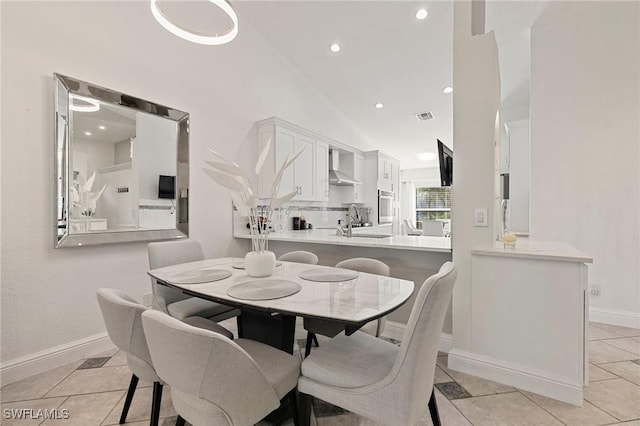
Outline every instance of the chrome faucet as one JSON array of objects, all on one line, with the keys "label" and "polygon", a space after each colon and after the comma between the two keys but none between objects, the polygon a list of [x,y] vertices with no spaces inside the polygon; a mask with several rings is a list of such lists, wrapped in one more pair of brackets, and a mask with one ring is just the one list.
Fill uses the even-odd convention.
[{"label": "chrome faucet", "polygon": [[[349,208],[347,216],[348,216],[348,218],[347,237],[352,237],[352,224],[354,219],[358,220],[359,221],[360,220],[360,216],[358,207],[354,204],[351,204]],[[355,217],[351,215],[351,211],[352,207],[355,211]]]}]

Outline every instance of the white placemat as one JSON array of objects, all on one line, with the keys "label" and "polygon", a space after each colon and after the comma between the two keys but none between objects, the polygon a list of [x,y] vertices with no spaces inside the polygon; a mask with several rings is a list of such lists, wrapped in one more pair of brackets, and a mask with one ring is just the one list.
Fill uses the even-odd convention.
[{"label": "white placemat", "polygon": [[300,291],[301,287],[298,283],[292,281],[280,279],[258,279],[245,282],[235,285],[227,290],[227,294],[232,297],[245,300],[266,300],[282,298],[296,293]]},{"label": "white placemat", "polygon": [[[234,261],[231,266],[236,269],[245,269],[244,260],[242,259],[243,260]],[[275,266],[278,267],[282,265],[282,261],[278,261],[277,259]]]},{"label": "white placemat", "polygon": [[178,273],[168,279],[169,283],[180,284],[197,284],[218,281],[229,277],[233,274],[230,271],[221,269],[202,269]]},{"label": "white placemat", "polygon": [[299,275],[300,278],[307,280],[321,282],[338,282],[345,281],[357,278],[360,272],[351,270],[339,268],[313,268],[301,272]]}]

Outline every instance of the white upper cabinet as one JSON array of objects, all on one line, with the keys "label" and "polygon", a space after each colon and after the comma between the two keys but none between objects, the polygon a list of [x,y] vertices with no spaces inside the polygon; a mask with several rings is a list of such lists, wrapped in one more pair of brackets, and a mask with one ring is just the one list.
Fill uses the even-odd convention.
[{"label": "white upper cabinet", "polygon": [[354,185],[354,202],[359,203],[365,203],[365,175],[364,168],[365,166],[364,161],[364,156],[360,154],[354,154],[354,179],[362,184],[358,185]]},{"label": "white upper cabinet", "polygon": [[269,154],[258,179],[258,195],[261,199],[270,197],[270,187],[274,174],[278,171],[289,155],[304,148],[302,153],[284,173],[278,190],[277,197],[293,192],[297,193],[295,201],[326,201],[328,197],[328,145],[317,141],[311,133],[276,118],[271,118],[257,123],[258,137],[258,144],[257,153],[260,153],[270,138],[272,139],[272,149]]},{"label": "white upper cabinet", "polygon": [[[273,151],[275,156],[274,171],[270,175],[271,178],[274,173],[278,171],[280,166],[284,163],[289,155],[295,151],[297,135],[296,133],[287,129],[279,127],[274,127],[275,138],[272,142]],[[297,161],[286,170],[282,177],[277,196],[281,196],[294,191],[298,192],[294,174]],[[266,192],[260,195],[260,197],[269,197],[269,189],[267,186]],[[264,173],[260,178],[262,180],[267,177]],[[270,179],[264,179],[269,181],[266,185],[270,184]]]},{"label": "white upper cabinet", "polygon": [[377,183],[377,190],[380,190],[397,192],[399,183],[399,161],[379,151],[371,151],[366,153],[367,160],[375,163],[377,167],[367,169],[375,171],[372,176],[367,176],[367,180],[375,179]]},{"label": "white upper cabinet", "polygon": [[315,148],[315,201],[329,201],[329,144],[320,141],[316,141]]},{"label": "white upper cabinet", "polygon": [[304,149],[302,153],[298,158],[293,165],[294,173],[294,183],[298,194],[295,199],[300,200],[316,200],[314,188],[315,180],[315,171],[316,167],[314,161],[314,153],[316,141],[312,138],[302,134],[298,134],[296,139],[294,152]]}]

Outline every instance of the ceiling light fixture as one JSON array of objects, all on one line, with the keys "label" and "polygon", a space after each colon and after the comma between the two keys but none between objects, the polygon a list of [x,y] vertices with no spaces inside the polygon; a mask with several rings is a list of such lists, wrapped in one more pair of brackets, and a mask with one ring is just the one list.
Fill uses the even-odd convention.
[{"label": "ceiling light fixture", "polygon": [[453,88],[451,86],[447,86],[443,88],[442,91],[445,94],[451,94],[453,92]]},{"label": "ceiling light fixture", "polygon": [[207,36],[195,33],[184,29],[170,22],[157,5],[157,0],[150,0],[150,7],[153,15],[160,25],[173,34],[188,41],[205,45],[220,45],[225,44],[233,40],[238,35],[238,19],[236,13],[229,3],[223,0],[207,0],[217,6],[228,15],[234,25],[225,33],[213,36]]},{"label": "ceiling light fixture", "polygon": [[87,136],[91,136],[92,134],[93,133],[89,131],[85,131],[84,134]]},{"label": "ceiling light fixture", "polygon": [[105,130],[107,128],[103,125],[101,125],[97,127],[101,130]]},{"label": "ceiling light fixture", "polygon": [[[69,94],[69,98],[70,104],[69,106],[70,110],[78,112],[94,112],[99,111],[100,107],[99,101],[74,94]],[[83,102],[80,104],[74,101],[78,101]]]},{"label": "ceiling light fixture", "polygon": [[421,9],[417,11],[416,15],[415,15],[418,20],[423,20],[427,18],[428,14],[428,13],[426,9]]},{"label": "ceiling light fixture", "polygon": [[384,106],[384,104],[380,102],[379,102],[375,104],[375,108],[380,109],[382,109]]},{"label": "ceiling light fixture", "polygon": [[430,161],[435,159],[436,158],[436,154],[431,152],[426,152],[418,155],[418,158],[423,161]]},{"label": "ceiling light fixture", "polygon": [[330,46],[330,50],[335,53],[339,52],[341,49],[340,45],[336,43],[335,43]]}]

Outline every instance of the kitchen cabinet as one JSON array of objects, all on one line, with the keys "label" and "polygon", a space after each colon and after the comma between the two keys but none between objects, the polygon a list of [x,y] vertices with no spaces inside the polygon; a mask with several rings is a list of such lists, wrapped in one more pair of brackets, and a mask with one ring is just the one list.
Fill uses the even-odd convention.
[{"label": "kitchen cabinet", "polygon": [[353,168],[354,178],[357,181],[362,183],[358,185],[354,185],[353,190],[353,197],[355,203],[364,203],[366,198],[365,191],[365,183],[366,183],[364,170],[365,164],[364,155],[356,153],[354,155],[354,164]]},{"label": "kitchen cabinet", "polygon": [[398,188],[399,174],[399,162],[385,154],[378,151],[373,151],[377,156],[377,186],[379,190],[382,190],[396,192]]},{"label": "kitchen cabinet", "polygon": [[[376,182],[376,185],[370,184],[369,187],[363,189],[365,193],[365,202],[373,206],[377,211],[378,201],[378,190],[394,192],[394,198],[392,230],[392,234],[400,234],[399,208],[400,204],[399,197],[400,173],[399,174],[400,166],[399,161],[379,151],[370,151],[365,153],[365,175],[363,181],[370,182]],[[377,223],[377,214],[374,221]]]},{"label": "kitchen cabinet", "polygon": [[304,148],[303,152],[283,174],[277,196],[281,196],[296,191],[295,201],[328,201],[328,144],[318,141],[312,133],[285,121],[273,118],[257,122],[258,134],[257,156],[261,153],[268,140],[272,139],[272,149],[267,157],[258,180],[258,197],[267,199],[270,195],[270,187],[272,179],[289,155]]},{"label": "kitchen cabinet", "polygon": [[329,200],[329,145],[321,141],[316,141],[315,146],[314,158],[315,166],[315,194],[314,201],[323,201],[325,202]]},{"label": "kitchen cabinet", "polygon": [[509,173],[510,217],[511,231],[523,234],[529,234],[529,224],[530,220],[529,216],[530,180],[530,153],[529,120],[523,120],[513,121],[505,124],[507,137],[503,144],[502,151],[506,151],[506,173]]}]

